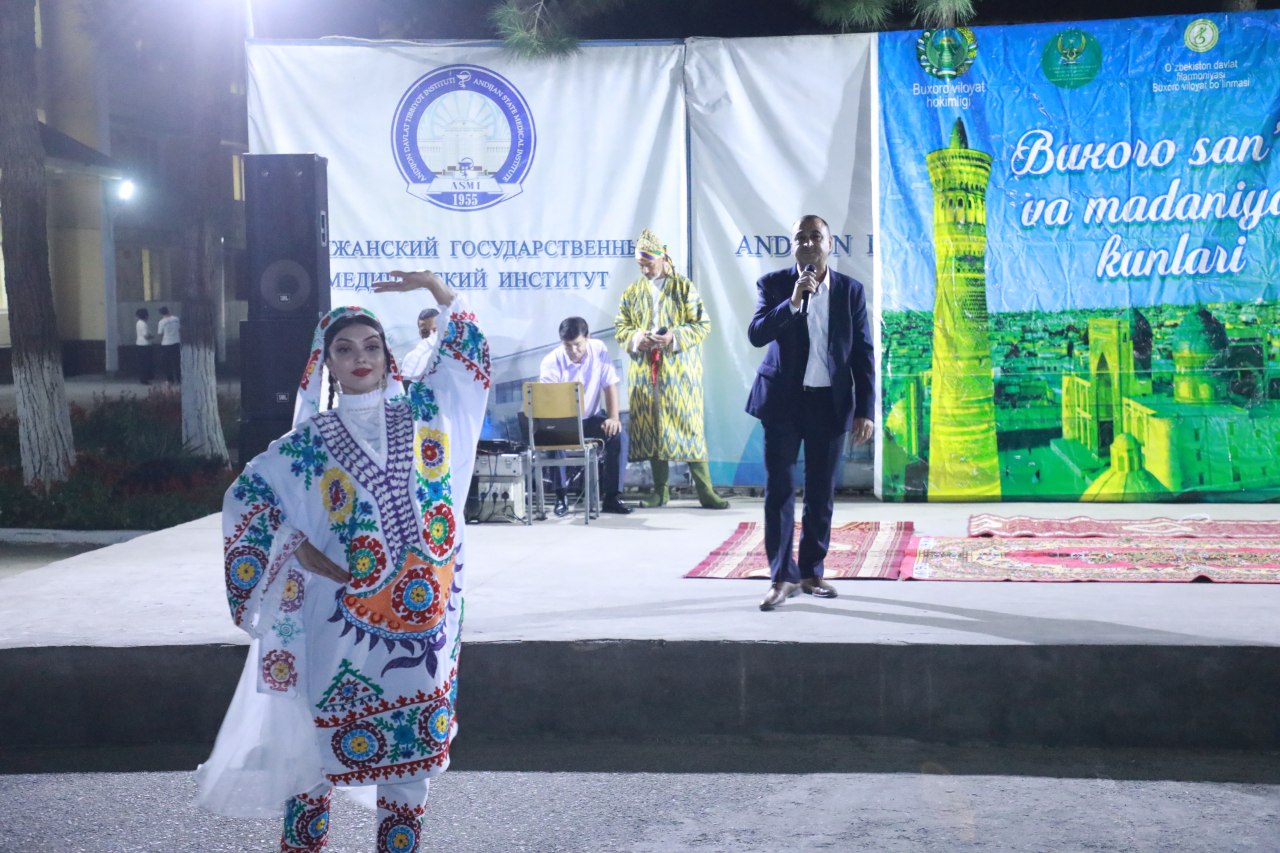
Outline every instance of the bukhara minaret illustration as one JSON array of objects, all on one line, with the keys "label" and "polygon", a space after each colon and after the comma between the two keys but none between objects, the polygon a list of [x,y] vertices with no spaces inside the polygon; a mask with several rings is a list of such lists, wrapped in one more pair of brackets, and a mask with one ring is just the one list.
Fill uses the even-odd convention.
[{"label": "bukhara minaret illustration", "polygon": [[985,196],[992,165],[992,156],[969,148],[963,121],[956,119],[949,147],[925,155],[934,197],[933,214],[936,267],[936,288],[933,315],[932,372],[928,462],[928,497],[937,500],[999,499],[1001,490],[995,426],[994,383],[986,294],[985,259],[986,239]]}]

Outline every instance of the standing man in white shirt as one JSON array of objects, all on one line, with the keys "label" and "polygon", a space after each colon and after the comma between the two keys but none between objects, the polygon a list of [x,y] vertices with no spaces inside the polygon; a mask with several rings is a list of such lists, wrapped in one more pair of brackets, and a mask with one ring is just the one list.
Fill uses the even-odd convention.
[{"label": "standing man in white shirt", "polygon": [[178,317],[172,314],[167,306],[162,306],[159,310],[160,318],[158,322],[157,331],[160,340],[161,350],[161,366],[165,381],[178,384],[181,377],[180,354],[180,322]]},{"label": "standing man in white shirt", "polygon": [[146,307],[135,310],[135,343],[137,355],[137,366],[140,383],[144,385],[150,385],[154,369],[154,357],[152,346],[153,337],[149,329],[149,311]]}]

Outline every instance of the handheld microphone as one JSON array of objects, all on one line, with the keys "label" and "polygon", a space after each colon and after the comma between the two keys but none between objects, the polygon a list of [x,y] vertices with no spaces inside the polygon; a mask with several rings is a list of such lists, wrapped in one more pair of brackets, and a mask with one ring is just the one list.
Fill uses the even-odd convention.
[{"label": "handheld microphone", "polygon": [[[799,315],[807,315],[809,311],[809,307],[811,292],[807,291],[802,295],[802,302],[799,311]],[[803,272],[808,273],[816,272],[816,268],[813,264],[809,264],[804,267]]]}]

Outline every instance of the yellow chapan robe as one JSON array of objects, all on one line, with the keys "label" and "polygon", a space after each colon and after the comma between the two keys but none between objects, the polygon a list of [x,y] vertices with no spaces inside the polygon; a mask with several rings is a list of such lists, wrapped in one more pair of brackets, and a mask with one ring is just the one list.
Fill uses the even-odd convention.
[{"label": "yellow chapan robe", "polygon": [[[630,461],[639,461],[654,458],[672,461],[702,461],[707,459],[704,424],[702,344],[712,328],[700,295],[691,280],[672,273],[663,282],[657,317],[653,316],[652,290],[649,281],[642,277],[630,284],[623,294],[616,319],[615,337],[629,356],[628,377],[630,417],[628,431]],[[673,346],[663,351],[655,387],[649,353],[631,350],[632,337],[639,331],[653,331],[664,326],[674,334]]]}]

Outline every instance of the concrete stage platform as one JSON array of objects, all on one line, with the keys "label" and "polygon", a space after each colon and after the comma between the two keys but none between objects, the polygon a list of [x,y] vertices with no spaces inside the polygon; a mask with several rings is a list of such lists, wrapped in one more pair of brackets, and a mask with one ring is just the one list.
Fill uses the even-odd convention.
[{"label": "concrete stage platform", "polygon": [[[771,614],[757,611],[765,582],[681,578],[742,521],[760,521],[762,501],[738,496],[724,513],[701,510],[691,500],[583,525],[580,518],[471,526],[460,707],[460,760],[466,743],[520,743],[554,763],[572,752],[554,744],[598,742],[637,747],[689,738],[774,739],[801,732],[843,738],[900,738],[924,742],[1086,748],[1280,749],[1280,585],[839,581],[840,598],[828,602],[799,596]],[[0,706],[0,770],[31,770],[32,752],[98,746],[134,756],[117,769],[167,769],[165,747],[183,747],[197,755],[211,743],[243,663],[245,637],[232,626],[223,603],[218,515],[0,579],[0,682],[9,696]],[[1279,519],[1280,504],[892,504],[844,499],[836,505],[836,523],[859,519],[912,520],[918,533],[960,536],[973,511],[1008,515]]]}]

